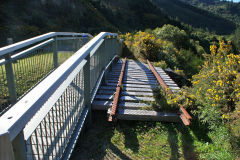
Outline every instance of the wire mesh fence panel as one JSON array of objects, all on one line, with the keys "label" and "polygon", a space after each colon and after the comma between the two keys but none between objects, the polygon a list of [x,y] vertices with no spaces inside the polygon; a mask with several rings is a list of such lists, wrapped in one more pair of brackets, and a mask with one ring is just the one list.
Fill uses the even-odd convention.
[{"label": "wire mesh fence panel", "polygon": [[[11,56],[10,61],[12,67],[14,79],[16,93],[18,99],[24,95],[33,87],[40,81],[53,71],[55,67],[60,65],[64,62],[70,57],[79,49],[85,44],[89,41],[89,38],[79,38],[81,37],[73,39],[65,40],[59,40],[56,42],[52,42],[31,51],[25,50],[21,50],[17,52]],[[7,83],[7,79],[5,66],[4,62],[6,61],[3,57],[0,61],[0,113],[3,114],[3,110],[7,108],[11,104],[10,99]],[[58,62],[54,62],[54,56],[55,52],[57,55],[57,61]],[[53,64],[57,63],[57,65]]]},{"label": "wire mesh fence panel", "polygon": [[87,38],[81,38],[77,39],[63,40],[58,40],[57,44],[58,58],[58,62],[59,66],[61,64],[70,57],[79,49],[85,44],[87,43],[89,39]]},{"label": "wire mesh fence panel", "polygon": [[109,62],[114,56],[115,55],[119,55],[119,43],[117,39],[113,38],[106,38],[101,45],[91,57],[90,60],[90,86],[91,90],[95,88],[94,87],[100,75],[102,70],[105,69],[106,66]]},{"label": "wire mesh fence panel", "polygon": [[10,102],[8,89],[7,84],[7,80],[5,66],[3,63],[1,66],[0,64],[0,112],[2,112],[6,107],[6,106],[10,105],[11,102]]},{"label": "wire mesh fence panel", "polygon": [[13,69],[16,87],[17,96],[19,97],[21,96],[38,82],[54,69],[53,58],[53,48],[52,44],[48,44],[50,45],[45,46],[30,53],[21,57],[15,59],[12,62]]},{"label": "wire mesh fence panel", "polygon": [[99,48],[90,58],[90,89],[92,90],[94,88],[95,84],[97,81],[101,71],[105,68],[104,67],[100,61],[101,56],[103,56],[102,54],[104,50],[103,46],[104,48],[103,43]]},{"label": "wire mesh fence panel", "polygon": [[26,139],[27,145],[27,159],[35,159],[37,160],[42,159],[60,159],[64,152],[68,144],[72,134],[79,119],[84,105],[84,80],[83,71],[81,70],[74,79],[50,110],[35,130],[27,140]]}]

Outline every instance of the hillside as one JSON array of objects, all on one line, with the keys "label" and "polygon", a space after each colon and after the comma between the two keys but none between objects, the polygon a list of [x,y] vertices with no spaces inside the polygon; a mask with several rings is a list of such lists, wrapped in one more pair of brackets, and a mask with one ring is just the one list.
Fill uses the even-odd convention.
[{"label": "hillside", "polygon": [[211,0],[179,0],[186,3],[204,10],[209,11],[224,18],[237,24],[238,25],[240,25],[240,3],[234,3],[230,1]]},{"label": "hillside", "polygon": [[148,0],[133,0],[129,1],[125,0],[92,0],[92,4],[102,13],[109,22],[115,26],[122,32],[128,32],[132,30],[143,30],[147,28],[151,28],[151,29],[155,28],[164,24],[170,23],[172,24],[176,22],[169,20],[168,16],[165,14],[155,6]]},{"label": "hillside", "polygon": [[[109,1],[105,0],[90,0],[92,1],[84,0],[48,0],[50,1],[42,0],[41,1],[35,0],[28,1],[26,0],[19,0],[17,1],[12,0],[1,2],[0,7],[0,46],[4,45],[7,37],[13,37],[14,41],[17,41],[51,31],[63,31],[86,32],[94,34],[98,33],[101,31],[110,31],[116,32],[121,31],[125,32],[126,31],[143,30],[147,28],[155,28],[167,23],[173,23],[172,21],[151,3],[147,0],[136,0],[132,1],[122,0]],[[139,5],[144,3],[146,5]]]},{"label": "hillside", "polygon": [[178,0],[151,0],[153,3],[165,13],[174,18],[186,24],[192,25],[193,27],[198,28],[209,29],[207,30],[215,32],[218,34],[228,34],[232,33],[235,28],[235,24],[234,23],[229,21],[210,12],[198,8],[185,3]]},{"label": "hillside", "polygon": [[177,0],[108,0],[30,0],[32,1],[22,0],[15,1],[14,0],[2,1],[0,4],[0,46],[6,45],[6,37],[12,37],[15,42],[44,33],[53,31],[86,32],[93,34],[99,33],[100,31],[119,32],[130,32],[139,30],[152,29],[163,26],[165,24],[172,24],[181,28],[183,28],[181,22],[197,28],[201,28],[210,30],[220,34],[227,34],[232,33],[235,28],[234,24],[227,20],[208,12]]},{"label": "hillside", "polygon": [[6,40],[6,37],[13,37],[15,42],[16,41],[27,38],[51,31],[74,31],[89,32],[94,30],[97,32],[105,28],[110,30],[114,30],[114,26],[113,26],[96,10],[94,8],[89,2],[84,0],[76,1],[71,0],[71,1],[62,0],[56,1],[49,1],[41,0],[43,1],[33,0],[32,1],[20,0],[16,1],[12,0],[2,2],[0,8],[0,27],[1,38],[0,41],[2,46]]}]

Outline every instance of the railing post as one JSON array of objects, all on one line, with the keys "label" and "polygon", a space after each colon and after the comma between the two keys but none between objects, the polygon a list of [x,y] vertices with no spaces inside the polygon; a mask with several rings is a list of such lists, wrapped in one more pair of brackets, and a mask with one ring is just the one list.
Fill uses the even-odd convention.
[{"label": "railing post", "polygon": [[121,56],[123,51],[123,44],[124,46],[123,42],[124,43],[123,40],[124,39],[119,39],[119,56]]},{"label": "railing post", "polygon": [[114,56],[116,48],[115,42],[115,38],[112,38],[111,43],[112,47],[112,51],[110,59],[112,59],[113,55]]},{"label": "railing post", "polygon": [[9,133],[5,131],[1,131],[1,128],[0,130],[0,160],[14,160],[14,157],[12,145],[10,139]]},{"label": "railing post", "polygon": [[[108,43],[108,39],[104,39],[103,43],[102,44],[101,56],[103,57],[102,60],[103,65],[102,66],[102,70],[104,70],[106,65],[107,60],[108,48],[105,46],[109,46],[106,44]],[[107,84],[106,83],[107,76],[106,78],[107,73],[105,73],[103,77],[102,82],[103,84]]]},{"label": "railing post", "polygon": [[85,107],[89,107],[89,111],[87,119],[87,124],[88,122],[87,126],[89,127],[90,124],[91,126],[92,121],[92,117],[91,104],[90,95],[91,97],[90,93],[91,95],[90,90],[90,77],[91,79],[90,74],[90,54],[85,58],[87,61],[87,62],[84,66],[83,70],[84,78],[84,95]]},{"label": "railing post", "polygon": [[53,38],[55,39],[53,43],[53,58],[54,68],[57,68],[58,66],[58,50],[57,37]]},{"label": "railing post", "polygon": [[[10,53],[6,55],[5,58],[6,63],[5,66],[6,73],[7,83],[9,93],[11,104],[14,104],[17,100],[16,85],[15,86],[14,76],[12,64],[11,59],[11,55]],[[9,45],[13,43],[13,40],[9,38],[10,39],[7,39],[8,46]]]},{"label": "railing post", "polygon": [[[110,61],[114,56],[114,50],[116,49],[114,43],[115,45],[114,41],[115,39],[110,40],[112,41],[112,44],[111,44],[113,48],[112,49],[113,53],[109,53],[111,54]],[[112,72],[112,63],[109,68],[109,72]]]},{"label": "railing post", "polygon": [[27,158],[26,144],[24,139],[23,132],[23,131],[19,133],[12,142],[12,145],[14,153],[14,157],[17,157],[14,159],[21,160],[26,160]]}]

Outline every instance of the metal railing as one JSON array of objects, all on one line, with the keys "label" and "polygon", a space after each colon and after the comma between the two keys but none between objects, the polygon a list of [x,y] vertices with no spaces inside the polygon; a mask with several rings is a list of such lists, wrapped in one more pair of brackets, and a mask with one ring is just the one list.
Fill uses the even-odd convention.
[{"label": "metal railing", "polygon": [[0,49],[0,113],[10,105],[15,103],[20,97],[47,75],[67,59],[82,46],[92,37],[90,34],[82,33],[51,32],[40,36],[36,37],[17,43],[1,48]]},{"label": "metal railing", "polygon": [[[113,60],[120,54],[121,48],[121,43],[116,34],[102,32],[86,44],[61,65],[50,74],[30,91],[5,113],[0,118],[0,159],[12,158],[21,159],[69,159],[79,134],[87,116],[91,120],[91,100],[92,102],[103,77]],[[4,143],[4,147],[1,145]]]}]

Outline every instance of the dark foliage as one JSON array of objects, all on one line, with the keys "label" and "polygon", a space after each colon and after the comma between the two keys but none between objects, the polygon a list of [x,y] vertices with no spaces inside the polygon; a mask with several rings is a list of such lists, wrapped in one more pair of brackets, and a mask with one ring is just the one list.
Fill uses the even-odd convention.
[{"label": "dark foliage", "polygon": [[223,0],[180,0],[182,1],[193,6],[203,9],[209,12],[211,12],[216,15],[220,16],[238,25],[240,25],[240,3],[234,3],[233,1]]},{"label": "dark foliage", "polygon": [[192,26],[196,28],[201,28],[206,29],[212,32],[214,32],[218,34],[229,34],[233,32],[235,28],[235,24],[227,19],[224,18],[210,12],[193,6],[186,3],[182,2],[179,0],[151,0],[154,4],[160,8],[165,13],[179,21]]},{"label": "dark foliage", "polygon": [[183,22],[191,26],[205,29],[206,27],[211,31],[215,31],[220,34],[233,32],[235,26],[225,19],[215,16],[208,12],[191,6],[176,0],[130,0],[77,0],[33,0],[29,1],[25,0],[10,0],[6,1],[1,1],[0,6],[0,46],[6,45],[6,37],[12,37],[15,42],[38,35],[44,33],[54,31],[62,31],[85,32],[93,34],[99,33],[100,31],[119,32],[131,32],[139,30],[151,29],[162,26],[165,24],[171,24],[180,28],[184,28],[181,22]]}]

